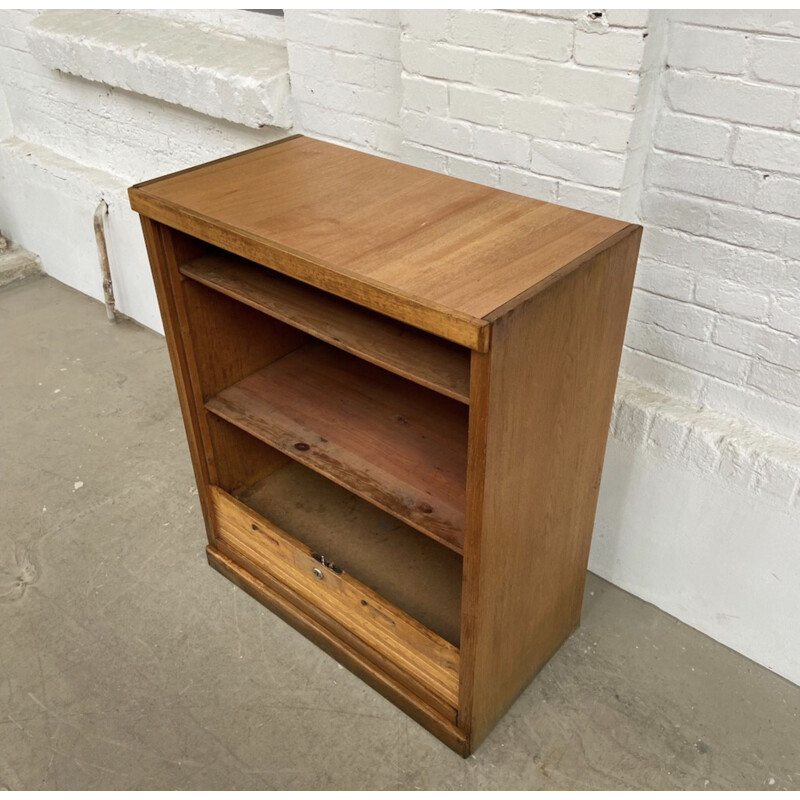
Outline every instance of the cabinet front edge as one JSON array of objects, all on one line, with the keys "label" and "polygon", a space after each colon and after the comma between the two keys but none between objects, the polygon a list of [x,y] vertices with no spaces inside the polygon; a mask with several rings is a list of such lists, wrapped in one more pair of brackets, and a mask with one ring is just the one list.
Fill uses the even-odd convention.
[{"label": "cabinet front edge", "polygon": [[490,346],[491,321],[467,315],[433,302],[403,292],[376,281],[317,260],[258,236],[248,234],[192,211],[164,201],[136,187],[130,187],[128,191],[131,208],[141,216],[303,282],[439,337],[479,352],[487,352]]}]

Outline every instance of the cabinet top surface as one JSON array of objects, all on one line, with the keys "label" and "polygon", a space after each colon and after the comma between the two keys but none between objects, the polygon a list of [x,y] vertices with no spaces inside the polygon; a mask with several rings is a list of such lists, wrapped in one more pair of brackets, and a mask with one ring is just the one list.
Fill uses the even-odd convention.
[{"label": "cabinet top surface", "polygon": [[365,284],[375,289],[466,319],[491,320],[631,231],[637,226],[505,192],[306,137],[298,136],[138,185],[130,191],[132,207],[139,213],[168,225],[196,232],[199,224],[218,234],[208,239],[221,244],[227,234],[246,239],[251,247],[264,247],[264,263],[271,266],[270,253],[289,253],[293,258],[279,269],[291,275],[294,260]]}]

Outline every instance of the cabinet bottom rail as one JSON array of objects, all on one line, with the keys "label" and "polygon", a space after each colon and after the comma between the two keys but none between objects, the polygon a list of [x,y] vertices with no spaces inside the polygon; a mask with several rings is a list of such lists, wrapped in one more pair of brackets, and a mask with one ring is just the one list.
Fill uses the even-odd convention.
[{"label": "cabinet bottom rail", "polygon": [[225,553],[219,548],[209,545],[206,549],[208,562],[215,569],[313,642],[346,668],[364,681],[449,747],[463,757],[467,757],[471,751],[468,734],[456,724],[456,716],[452,709],[437,704],[438,708],[421,698],[402,683],[334,633],[318,620],[234,560],[233,553]]}]

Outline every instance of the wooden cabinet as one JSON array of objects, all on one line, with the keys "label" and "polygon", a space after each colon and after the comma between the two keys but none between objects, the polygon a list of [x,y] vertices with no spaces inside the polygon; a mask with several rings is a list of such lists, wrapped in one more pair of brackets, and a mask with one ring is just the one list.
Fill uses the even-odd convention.
[{"label": "wooden cabinet", "polygon": [[579,622],[585,573],[615,384],[641,231],[637,226],[532,200],[304,137],[293,138],[132,187],[130,204],[141,215],[206,523],[210,564],[313,640],[462,755],[470,754]]}]

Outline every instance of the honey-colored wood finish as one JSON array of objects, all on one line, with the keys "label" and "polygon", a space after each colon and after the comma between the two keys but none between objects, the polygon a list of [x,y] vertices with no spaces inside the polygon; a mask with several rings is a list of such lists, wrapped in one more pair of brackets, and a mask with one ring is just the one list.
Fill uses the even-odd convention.
[{"label": "honey-colored wood finish", "polygon": [[475,381],[480,385],[473,399],[472,452],[482,452],[471,465],[468,538],[465,545],[464,617],[461,648],[467,663],[462,673],[460,719],[470,731],[472,748],[476,747],[541,667],[579,623],[582,595],[607,435],[640,235],[637,231],[498,321],[494,326],[492,353],[474,356]]},{"label": "honey-colored wood finish", "polygon": [[131,190],[132,206],[142,214],[269,267],[482,352],[488,348],[487,316],[525,298],[532,289],[543,287],[612,243],[630,227],[626,223],[552,205],[301,136],[267,148],[256,148],[237,157],[142,184]]},{"label": "honey-colored wood finish", "polygon": [[348,575],[316,560],[308,548],[220,489],[212,487],[212,507],[218,536],[225,543],[274,576],[284,585],[313,603],[323,612],[339,622],[390,660],[403,667],[409,674],[450,705],[456,708],[458,697],[458,649],[436,635]]},{"label": "honey-colored wood finish", "polygon": [[469,403],[469,373],[470,351],[349,302],[228,254],[202,257],[181,267],[181,273],[333,345],[442,394],[465,403]]},{"label": "honey-colored wood finish", "polygon": [[195,254],[182,252],[169,229],[155,223],[145,216],[140,216],[142,228],[164,327],[164,330],[196,480],[209,543],[213,543],[215,538],[211,520],[210,501],[207,488],[212,480],[207,459],[208,450],[204,445],[201,430],[204,411],[193,390],[191,375],[191,361],[186,351],[178,317],[177,306],[180,298],[173,285],[177,260],[191,258]]},{"label": "honey-colored wood finish", "polygon": [[459,555],[318,474],[292,460],[238,493],[237,499],[322,557],[326,563],[332,563],[378,593],[383,598],[455,646],[459,647],[460,627],[460,609],[463,561]]},{"label": "honey-colored wood finish", "polygon": [[439,711],[418,693],[409,689],[406,679],[398,680],[391,670],[381,668],[374,657],[364,655],[357,641],[350,644],[346,643],[347,633],[337,637],[328,621],[318,621],[314,605],[303,606],[302,602],[285,600],[284,595],[259,578],[256,570],[244,570],[223,553],[209,546],[207,550],[209,563],[238,586],[271,609],[283,619],[305,635],[347,668],[356,674],[459,754],[466,758],[469,753],[465,732],[456,726],[448,714]]},{"label": "honey-colored wood finish", "polygon": [[580,620],[580,607],[606,439],[641,230],[637,226],[543,203],[303,137],[292,138],[131,188],[130,198],[142,221],[208,532],[210,564],[318,644],[463,756],[475,748]]},{"label": "honey-colored wood finish", "polygon": [[209,410],[411,525],[461,553],[463,540],[467,439],[467,411],[464,406],[404,382],[392,375],[321,343],[307,345],[225,389],[205,403]]}]

